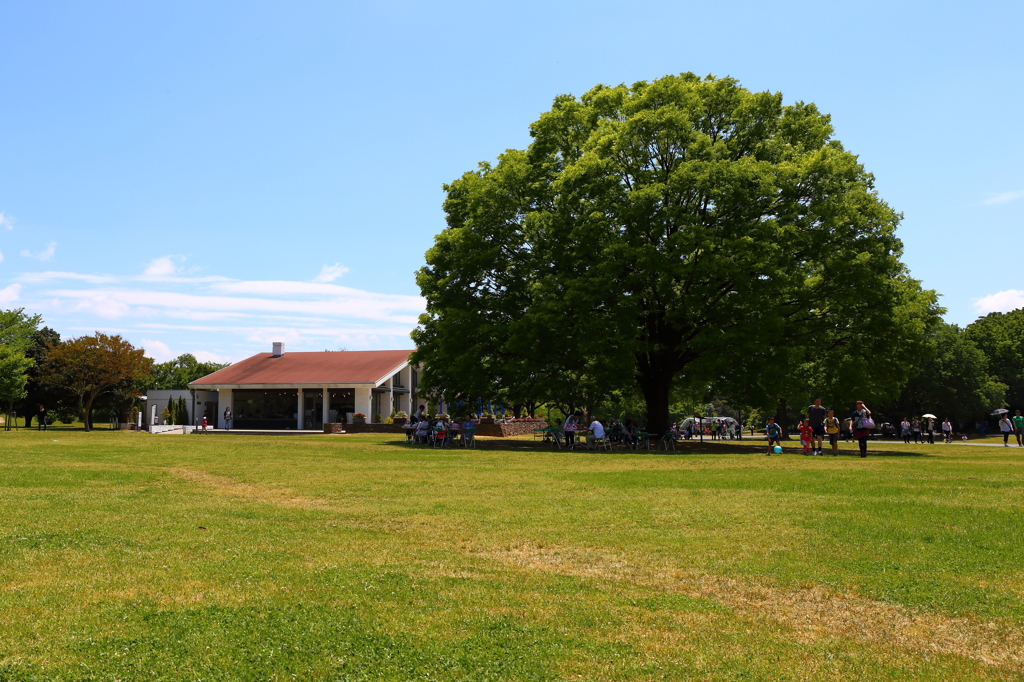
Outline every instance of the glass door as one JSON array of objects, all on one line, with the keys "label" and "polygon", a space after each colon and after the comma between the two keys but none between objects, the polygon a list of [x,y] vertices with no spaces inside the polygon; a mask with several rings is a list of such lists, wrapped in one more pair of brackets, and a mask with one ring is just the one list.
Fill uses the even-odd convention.
[{"label": "glass door", "polygon": [[316,393],[304,393],[304,428],[310,430],[322,430],[323,426],[322,415],[323,405],[323,399],[321,391]]}]

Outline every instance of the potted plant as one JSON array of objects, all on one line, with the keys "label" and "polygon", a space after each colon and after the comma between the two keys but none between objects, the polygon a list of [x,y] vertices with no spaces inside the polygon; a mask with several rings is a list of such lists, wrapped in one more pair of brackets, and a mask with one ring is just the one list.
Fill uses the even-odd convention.
[{"label": "potted plant", "polygon": [[494,424],[494,416],[489,413],[483,413],[480,417],[480,424]]},{"label": "potted plant", "polygon": [[366,415],[360,412],[358,412],[353,414],[352,421],[353,424],[366,424]]},{"label": "potted plant", "polygon": [[402,411],[397,411],[392,413],[391,417],[394,424],[399,425],[403,425],[408,421],[408,416],[406,412]]}]

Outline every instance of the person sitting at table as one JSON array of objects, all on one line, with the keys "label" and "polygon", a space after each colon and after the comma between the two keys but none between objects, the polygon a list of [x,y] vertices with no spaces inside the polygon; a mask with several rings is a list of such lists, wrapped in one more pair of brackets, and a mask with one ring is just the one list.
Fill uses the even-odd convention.
[{"label": "person sitting at table", "polygon": [[624,424],[622,436],[625,444],[632,448],[636,447],[639,432],[634,419],[627,419]]},{"label": "person sitting at table", "polygon": [[416,425],[416,432],[415,442],[420,443],[426,443],[430,432],[430,423],[425,419],[421,419]]},{"label": "person sitting at table", "polygon": [[461,426],[462,437],[464,444],[470,444],[475,438],[475,434],[476,426],[471,415],[466,415],[465,419]]},{"label": "person sitting at table", "polygon": [[589,427],[590,431],[587,435],[587,447],[591,449],[595,448],[596,441],[605,438],[605,431],[603,426],[595,415]]}]

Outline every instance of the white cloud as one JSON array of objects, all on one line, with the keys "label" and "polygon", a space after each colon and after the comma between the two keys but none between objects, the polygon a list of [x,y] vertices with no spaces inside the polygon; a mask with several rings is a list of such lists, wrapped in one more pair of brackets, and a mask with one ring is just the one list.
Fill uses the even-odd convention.
[{"label": "white cloud", "polygon": [[93,284],[113,283],[119,280],[114,276],[82,274],[69,272],[55,271],[44,271],[46,272],[24,273],[20,274],[17,279],[22,282],[27,283],[43,283],[56,280],[71,280],[82,281]]},{"label": "white cloud", "polygon": [[249,341],[267,344],[268,346],[274,342],[283,342],[287,344],[293,344],[299,342],[302,337],[298,331],[294,329],[270,328],[252,329],[246,338]]},{"label": "white cloud", "polygon": [[177,357],[170,349],[168,345],[162,341],[149,339],[142,339],[142,345],[145,350],[145,355],[151,358],[158,363],[167,362]]},{"label": "white cloud", "polygon": [[74,310],[84,312],[90,312],[106,319],[115,319],[125,316],[130,310],[130,306],[124,301],[105,293],[89,292],[77,292],[79,300]]},{"label": "white cloud", "polygon": [[6,308],[13,302],[17,300],[20,296],[22,285],[15,283],[17,284],[12,284],[0,290],[0,307]]},{"label": "white cloud", "polygon": [[1015,191],[1010,191],[991,195],[982,202],[983,205],[996,205],[1010,202],[1020,198],[1024,198],[1024,190],[1019,190]]},{"label": "white cloud", "polygon": [[1,251],[0,253],[0,262],[4,261],[3,260],[3,255]]},{"label": "white cloud", "polygon": [[21,250],[21,256],[31,258],[42,261],[48,261],[55,255],[56,243],[51,241],[45,250],[35,254],[27,250]]},{"label": "white cloud", "polygon": [[153,259],[142,274],[147,277],[165,277],[175,275],[178,269],[170,256],[165,256]]},{"label": "white cloud", "polygon": [[348,268],[336,262],[333,266],[323,265],[320,274],[312,281],[320,283],[327,283],[332,282],[350,271]]},{"label": "white cloud", "polygon": [[980,314],[986,314],[992,312],[1008,312],[1020,308],[1024,308],[1024,291],[1011,289],[1003,291],[987,296],[975,301],[974,305]]},{"label": "white cloud", "polygon": [[1,212],[0,213],[0,227],[4,227],[9,230],[12,230],[14,226],[12,218]]},{"label": "white cloud", "polygon": [[200,362],[206,362],[223,363],[228,362],[228,359],[221,355],[207,351],[198,350],[192,353],[195,358]]}]

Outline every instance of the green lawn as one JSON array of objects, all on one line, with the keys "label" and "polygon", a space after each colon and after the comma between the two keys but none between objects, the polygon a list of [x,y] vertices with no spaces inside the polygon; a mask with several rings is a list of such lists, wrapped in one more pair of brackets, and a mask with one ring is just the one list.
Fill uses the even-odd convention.
[{"label": "green lawn", "polygon": [[845,444],[842,457],[766,456],[723,442],[679,454],[551,452],[526,443],[482,443],[478,451],[414,449],[385,436],[154,436],[129,432],[0,432],[0,680],[494,680],[543,679],[620,680],[1022,679],[1024,662],[1024,448],[873,445],[873,456],[863,461]]}]

